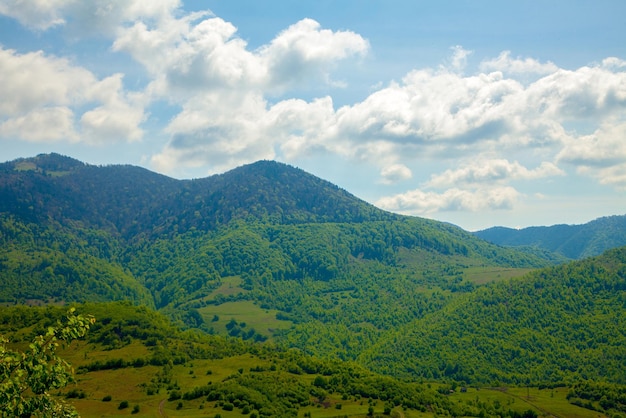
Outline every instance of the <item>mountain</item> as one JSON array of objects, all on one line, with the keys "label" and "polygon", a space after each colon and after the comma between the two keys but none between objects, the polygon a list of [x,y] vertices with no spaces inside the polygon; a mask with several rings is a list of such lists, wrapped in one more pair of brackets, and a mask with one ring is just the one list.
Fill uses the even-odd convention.
[{"label": "mountain", "polygon": [[[415,381],[421,379],[485,384],[506,383],[564,384],[587,378],[610,383],[624,383],[624,309],[626,250],[620,247],[595,258],[554,266],[564,259],[539,247],[513,248],[492,244],[451,224],[415,217],[401,216],[382,211],[330,183],[288,165],[264,160],[204,179],[177,180],[133,166],[93,166],[52,153],[0,164],[0,305],[56,305],[124,301],[166,316],[176,326],[203,332],[190,334],[191,343],[207,333],[233,337],[236,344],[251,344],[253,354],[265,347],[338,361],[350,373],[343,361],[355,362],[377,372]],[[122,339],[120,320],[107,319],[103,341]],[[157,336],[151,335],[148,347],[160,347]],[[141,333],[139,323],[132,322],[133,332]],[[380,388],[392,383],[375,379]],[[188,340],[179,345],[194,348]]]},{"label": "mountain", "polygon": [[557,253],[570,259],[580,259],[601,254],[608,249],[626,245],[626,215],[618,216],[603,217],[582,225],[557,225],[546,227],[531,227],[520,229],[514,229],[502,227],[494,227],[473,233],[478,237],[499,245],[517,247],[528,246],[535,247]]},{"label": "mountain", "polygon": [[195,180],[176,180],[133,166],[91,166],[56,153],[8,162],[0,166],[0,302],[38,304],[122,300],[157,308],[182,325],[259,340],[270,338],[320,354],[353,358],[391,328],[406,323],[441,308],[451,300],[485,282],[522,274],[530,269],[555,263],[541,254],[502,248],[488,243],[453,225],[420,218],[401,216],[382,211],[330,183],[288,165],[263,160],[222,174]]},{"label": "mountain", "polygon": [[334,185],[291,166],[269,161],[260,161],[223,174],[195,180],[176,180],[138,167],[122,165],[92,166],[58,154],[49,154],[0,164],[0,213],[10,213],[22,220],[41,223],[51,219],[61,222],[79,221],[91,227],[104,229],[128,239],[141,235],[154,235],[185,232],[192,228],[207,231],[227,224],[234,219],[253,218],[281,224],[313,222],[355,222],[396,219],[396,216],[378,209],[360,200]]}]

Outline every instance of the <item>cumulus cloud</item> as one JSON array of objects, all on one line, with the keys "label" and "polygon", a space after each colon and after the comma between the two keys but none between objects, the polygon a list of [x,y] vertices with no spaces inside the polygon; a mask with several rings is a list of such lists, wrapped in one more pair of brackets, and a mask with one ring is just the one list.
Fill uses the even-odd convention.
[{"label": "cumulus cloud", "polygon": [[71,25],[80,29],[82,34],[111,34],[125,23],[141,19],[163,19],[169,17],[180,5],[180,0],[109,0],[101,2],[78,0],[30,0],[26,2],[22,0],[0,0],[0,14],[14,18],[23,25],[32,29],[44,31],[54,27]]},{"label": "cumulus cloud", "polygon": [[381,171],[382,183],[391,184],[396,183],[403,180],[409,180],[412,176],[412,172],[409,168],[402,164],[394,164],[384,167]]},{"label": "cumulus cloud", "polygon": [[[41,51],[23,54],[0,48],[0,96],[4,98],[0,103],[0,137],[19,138],[29,141],[56,141],[60,140],[98,142],[108,140],[131,140],[138,139],[143,135],[139,125],[144,118],[143,107],[130,101],[122,86],[122,76],[118,74],[99,80],[91,72],[64,59],[46,55]],[[79,116],[82,129],[77,129],[75,119]]]},{"label": "cumulus cloud", "polygon": [[38,107],[54,105],[70,105],[83,100],[83,92],[91,85],[97,81],[90,72],[82,68],[74,66],[66,59],[45,56],[41,51],[19,55],[15,50],[0,49],[0,72],[2,79],[0,83],[0,95],[3,99],[0,103],[0,114],[9,116],[21,114]]},{"label": "cumulus cloud", "polygon": [[580,173],[590,175],[598,180],[602,184],[613,185],[621,189],[626,189],[626,120],[618,124],[607,124],[602,126],[590,135],[569,138],[557,156],[558,160],[575,166]]},{"label": "cumulus cloud", "polygon": [[328,69],[336,62],[351,56],[363,54],[369,49],[367,41],[353,32],[322,29],[319,23],[311,19],[304,19],[283,31],[267,45],[253,51],[247,50],[247,43],[236,35],[236,26],[217,17],[207,17],[206,13],[197,13],[178,19],[172,19],[155,27],[150,27],[141,21],[130,27],[121,31],[113,46],[114,50],[127,52],[147,69],[155,78],[152,88],[154,92],[168,97],[173,92],[181,101],[204,92],[228,89],[230,95],[237,92],[244,94],[249,90],[257,90],[265,92],[280,91],[297,84],[309,82],[329,80]]},{"label": "cumulus cloud", "polygon": [[493,59],[483,61],[480,66],[481,71],[489,72],[496,71],[500,71],[504,73],[508,73],[514,75],[546,75],[556,72],[559,68],[553,62],[542,63],[532,58],[511,58],[511,51],[503,51],[499,56]]},{"label": "cumulus cloud", "polygon": [[74,129],[74,114],[69,108],[60,106],[36,108],[16,117],[0,121],[0,137],[17,137],[27,141],[36,142],[42,142],[68,140],[72,142],[78,141],[78,136]]},{"label": "cumulus cloud", "polygon": [[457,45],[451,48],[453,53],[451,60],[450,65],[451,69],[457,72],[462,72],[465,68],[467,64],[467,59],[473,52],[465,49],[461,45]]},{"label": "cumulus cloud", "polygon": [[480,159],[473,163],[454,170],[446,170],[444,173],[432,176],[425,186],[438,188],[454,186],[461,184],[480,184],[516,180],[532,180],[559,175],[565,175],[564,171],[560,169],[552,163],[548,162],[544,162],[534,169],[529,169],[523,166],[517,161],[511,162],[505,159],[484,160]]},{"label": "cumulus cloud", "polygon": [[502,187],[482,188],[475,190],[467,190],[452,188],[440,193],[430,191],[414,190],[388,197],[382,198],[375,202],[377,206],[383,209],[395,212],[414,215],[426,215],[446,211],[466,211],[475,212],[483,210],[496,210],[511,209],[521,195],[514,188],[507,186]]},{"label": "cumulus cloud", "polygon": [[342,59],[365,54],[369,48],[368,42],[358,34],[350,31],[340,31],[336,32],[326,29],[322,29],[319,23],[311,19],[304,19],[280,33],[270,44],[263,47],[258,51],[268,78],[267,82],[272,87],[276,88],[287,87],[296,83],[308,82],[317,78],[321,75],[328,77],[327,67]]},{"label": "cumulus cloud", "polygon": [[79,2],[76,0],[35,0],[29,1],[26,5],[23,0],[0,0],[0,14],[8,16],[18,20],[22,25],[39,30],[45,30],[52,27],[65,24],[64,11],[67,8]]}]

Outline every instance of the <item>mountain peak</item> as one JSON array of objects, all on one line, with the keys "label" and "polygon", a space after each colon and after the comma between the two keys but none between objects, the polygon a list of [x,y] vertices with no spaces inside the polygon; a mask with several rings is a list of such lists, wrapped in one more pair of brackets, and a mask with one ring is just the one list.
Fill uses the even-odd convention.
[{"label": "mountain peak", "polygon": [[86,166],[86,164],[80,161],[70,157],[55,153],[51,153],[47,154],[40,154],[35,157],[27,158],[21,158],[7,163],[14,171],[35,171],[43,174],[56,175],[61,175],[66,174],[72,171]]},{"label": "mountain peak", "polygon": [[176,180],[139,167],[126,165],[94,166],[57,154],[43,154],[35,157],[17,160],[0,165],[0,196],[5,196],[0,205],[0,211],[13,212],[31,220],[53,219],[59,221],[73,220],[113,229],[127,237],[140,233],[144,234],[180,232],[190,229],[210,230],[236,219],[256,219],[274,223],[337,222],[361,222],[373,220],[393,219],[397,216],[381,210],[359,199],[333,184],[292,166],[274,161],[263,160],[236,168],[223,174],[192,180]]}]

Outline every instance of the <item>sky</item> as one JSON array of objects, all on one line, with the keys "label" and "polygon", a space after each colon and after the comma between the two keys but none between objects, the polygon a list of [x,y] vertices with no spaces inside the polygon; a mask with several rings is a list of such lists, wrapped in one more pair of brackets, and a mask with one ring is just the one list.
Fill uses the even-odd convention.
[{"label": "sky", "polygon": [[179,179],[205,177],[260,160],[278,160],[312,173],[385,210],[449,222],[471,231],[494,226],[520,227],[561,224],[581,224],[602,216],[626,214],[626,2],[619,0],[420,1],[416,0],[192,0],[0,0],[0,162],[54,151],[94,165],[133,164]]}]

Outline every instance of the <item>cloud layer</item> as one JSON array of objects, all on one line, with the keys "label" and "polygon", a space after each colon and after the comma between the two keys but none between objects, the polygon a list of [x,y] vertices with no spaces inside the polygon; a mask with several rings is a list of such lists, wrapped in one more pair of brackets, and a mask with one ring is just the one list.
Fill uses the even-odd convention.
[{"label": "cloud layer", "polygon": [[376,204],[386,209],[414,214],[512,208],[524,195],[517,185],[576,173],[619,190],[626,189],[626,61],[613,57],[573,70],[529,57],[514,57],[510,50],[482,61],[472,73],[466,67],[472,52],[454,45],[449,60],[437,67],[416,69],[370,93],[364,100],[337,108],[330,94],[311,99],[299,98],[296,93],[326,85],[329,92],[343,84],[332,79],[337,68],[348,67],[371,51],[367,38],[348,30],[329,30],[311,18],[295,22],[259,48],[251,49],[232,24],[208,12],[183,13],[178,0],[88,2],[75,0],[36,1],[36,7],[24,8],[18,0],[1,0],[0,12],[39,32],[58,28],[106,35],[113,53],[128,55],[148,77],[144,88],[130,92],[119,73],[100,77],[68,59],[37,51],[22,53],[0,47],[0,137],[35,142],[62,141],[106,144],[115,141],[139,141],[151,125],[151,112],[161,102],[175,109],[164,130],[169,141],[151,156],[151,164],[160,171],[173,174],[181,167],[205,167],[208,174],[260,159],[279,159],[288,161],[326,154],[371,165],[384,185],[400,184],[414,178],[424,162],[439,162],[440,171],[421,181],[419,188],[379,199]]}]

